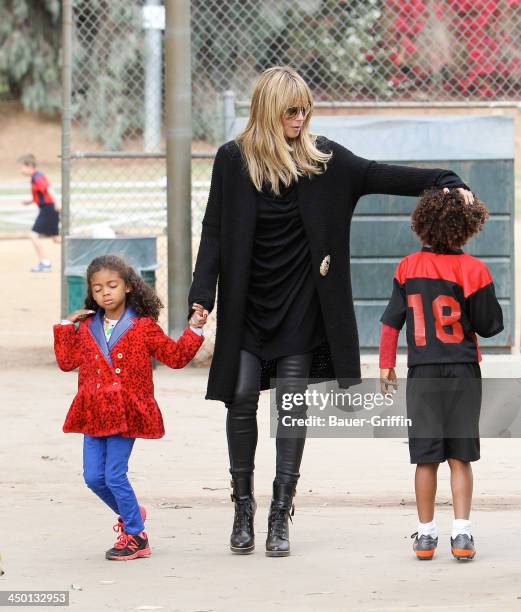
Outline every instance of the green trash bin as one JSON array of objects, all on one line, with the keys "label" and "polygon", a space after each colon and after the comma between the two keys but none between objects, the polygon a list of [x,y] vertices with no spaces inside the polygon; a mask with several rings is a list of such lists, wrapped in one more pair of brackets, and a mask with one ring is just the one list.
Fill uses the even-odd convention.
[{"label": "green trash bin", "polygon": [[67,289],[67,295],[68,313],[72,312],[83,307],[86,294],[86,285],[85,276],[87,267],[95,257],[107,254],[114,254],[122,257],[139,272],[144,281],[155,290],[156,286],[156,269],[158,268],[156,252],[156,236],[138,237],[92,238],[70,236],[66,238],[66,252],[67,262],[65,270]]},{"label": "green trash bin", "polygon": [[67,309],[68,313],[73,312],[83,307],[86,293],[86,284],[83,276],[75,275],[67,275],[67,301],[68,307]]},{"label": "green trash bin", "polygon": [[156,275],[155,270],[140,270],[140,274],[144,281],[151,287],[155,290],[156,288]]}]

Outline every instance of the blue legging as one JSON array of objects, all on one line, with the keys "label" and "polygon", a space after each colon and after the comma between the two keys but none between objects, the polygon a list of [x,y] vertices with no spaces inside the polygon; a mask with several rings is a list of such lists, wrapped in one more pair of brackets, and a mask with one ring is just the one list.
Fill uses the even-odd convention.
[{"label": "blue legging", "polygon": [[102,437],[94,437],[84,434],[83,457],[83,474],[87,486],[116,513],[120,515],[125,525],[125,533],[134,534],[140,533],[144,530],[144,526],[136,496],[127,477],[128,463],[135,440],[134,438],[127,438],[117,435]]}]

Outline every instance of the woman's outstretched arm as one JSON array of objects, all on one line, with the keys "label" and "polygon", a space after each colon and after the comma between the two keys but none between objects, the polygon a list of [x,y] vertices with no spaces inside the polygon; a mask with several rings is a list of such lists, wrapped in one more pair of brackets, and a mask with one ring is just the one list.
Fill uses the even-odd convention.
[{"label": "woman's outstretched arm", "polygon": [[351,185],[354,207],[362,196],[370,194],[382,194],[412,196],[420,196],[424,190],[432,187],[447,188],[459,188],[465,201],[471,204],[474,198],[469,188],[459,176],[451,170],[440,168],[423,168],[394,164],[382,163],[355,155],[352,151],[335,142],[324,138],[323,150],[333,150],[332,168],[336,164],[339,180],[348,179]]},{"label": "woman's outstretched arm", "polygon": [[362,183],[360,196],[377,193],[382,194],[413,196],[419,196],[425,189],[433,187],[448,188],[460,188],[470,193],[470,189],[457,174],[450,170],[439,168],[429,169],[381,163],[374,161],[370,161],[367,166]]},{"label": "woman's outstretched arm", "polygon": [[192,304],[196,303],[200,304],[210,313],[214,306],[217,282],[219,271],[220,247],[220,228],[222,197],[222,182],[223,146],[217,152],[213,165],[211,183],[207,205],[203,220],[200,243],[193,275],[193,279],[188,298],[188,320],[191,316],[193,311]]},{"label": "woman's outstretched arm", "polygon": [[362,181],[360,197],[373,193],[381,193],[393,195],[419,196],[426,189],[437,186],[441,189],[459,189],[466,204],[474,203],[474,197],[468,186],[455,172],[441,168],[421,168],[391,164],[383,164],[372,160],[367,166],[364,177]]}]

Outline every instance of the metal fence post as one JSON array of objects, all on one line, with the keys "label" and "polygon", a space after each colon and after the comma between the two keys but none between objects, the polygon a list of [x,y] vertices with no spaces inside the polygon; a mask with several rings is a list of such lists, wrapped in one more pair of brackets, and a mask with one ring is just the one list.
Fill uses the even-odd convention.
[{"label": "metal fence post", "polygon": [[62,5],[62,129],[61,184],[61,301],[60,307],[62,319],[67,315],[68,306],[67,291],[68,290],[65,269],[67,259],[66,246],[66,239],[70,231],[70,205],[71,141],[71,108],[72,86],[72,39],[73,15],[72,0],[63,0]]},{"label": "metal fence post", "polygon": [[228,90],[223,93],[223,117],[224,121],[223,132],[223,141],[226,142],[233,138],[233,130],[235,122],[235,94],[233,90]]},{"label": "metal fence post", "polygon": [[191,145],[192,137],[191,114],[191,83],[190,0],[166,0],[165,54],[166,84],[167,206],[168,282],[168,332],[176,338],[187,324],[187,297],[192,277],[191,236]]},{"label": "metal fence post", "polygon": [[[146,29],[145,91],[144,126],[144,148],[145,152],[154,152],[158,151],[160,147],[161,125],[162,70],[161,55],[161,27],[157,24],[147,24]],[[161,8],[161,0],[147,0],[144,9],[155,7]]]}]

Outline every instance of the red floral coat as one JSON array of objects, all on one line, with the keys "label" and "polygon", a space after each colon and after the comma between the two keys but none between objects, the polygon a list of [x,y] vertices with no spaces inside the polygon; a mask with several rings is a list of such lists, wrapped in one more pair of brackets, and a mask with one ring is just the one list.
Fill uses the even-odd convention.
[{"label": "red floral coat", "polygon": [[176,341],[167,336],[156,322],[148,317],[138,317],[129,307],[114,329],[108,343],[105,338],[100,310],[95,316],[81,322],[77,329],[71,325],[54,325],[54,347],[57,363],[62,370],[69,371],[79,367],[78,391],[70,407],[62,431],[88,434],[92,436],[106,436],[118,434],[124,437],[159,438],[164,435],[164,426],[161,412],[154,397],[151,356],[172,368],[182,368],[192,360],[205,339],[187,327],[180,338]]}]

